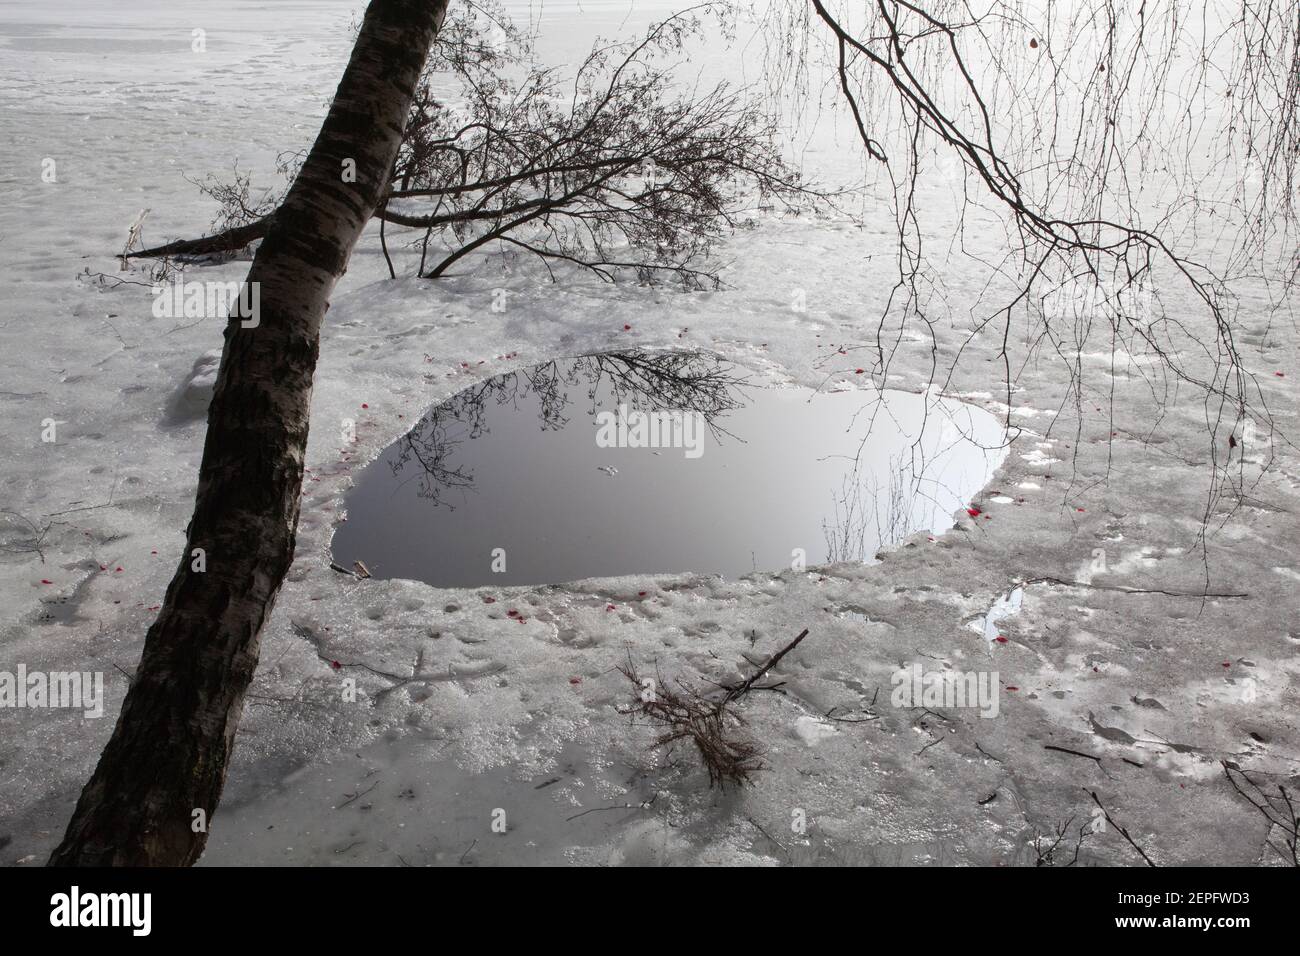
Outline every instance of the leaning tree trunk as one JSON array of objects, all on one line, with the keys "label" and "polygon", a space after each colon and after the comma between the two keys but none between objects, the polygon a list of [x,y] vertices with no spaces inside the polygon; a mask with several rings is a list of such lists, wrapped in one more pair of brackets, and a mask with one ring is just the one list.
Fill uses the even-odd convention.
[{"label": "leaning tree trunk", "polygon": [[[65,837],[50,859],[51,865],[188,865],[200,857],[224,783],[245,693],[258,661],[259,636],[293,556],[319,332],[332,289],[346,267],[353,246],[376,208],[395,160],[416,82],[449,0],[371,0],[352,54],[320,133],[253,261],[246,281],[258,284],[257,325],[246,316],[231,317],[211,406],[194,513],[188,529],[186,551],[152,627],[114,732],[79,800]],[[196,570],[195,549],[202,549],[206,570]]]}]

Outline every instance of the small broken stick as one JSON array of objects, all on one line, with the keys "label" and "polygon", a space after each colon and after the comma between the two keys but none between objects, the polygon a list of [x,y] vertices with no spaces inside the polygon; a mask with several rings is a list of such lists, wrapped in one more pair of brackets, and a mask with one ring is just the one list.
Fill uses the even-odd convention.
[{"label": "small broken stick", "polygon": [[746,680],[740,684],[728,690],[723,703],[734,701],[753,689],[756,682],[802,641],[808,635],[809,631],[806,627],[796,638],[779,651],[762,667]]}]

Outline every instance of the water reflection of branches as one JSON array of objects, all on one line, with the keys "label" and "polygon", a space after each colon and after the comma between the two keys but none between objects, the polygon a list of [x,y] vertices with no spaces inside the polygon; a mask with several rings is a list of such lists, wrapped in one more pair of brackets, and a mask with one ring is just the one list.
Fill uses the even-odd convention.
[{"label": "water reflection of branches", "polygon": [[745,380],[714,356],[692,351],[650,352],[636,349],[557,360],[488,379],[455,395],[433,409],[401,440],[387,462],[396,476],[412,465],[418,469],[419,495],[452,508],[443,498],[448,490],[472,488],[474,473],[452,461],[457,446],[488,433],[487,411],[494,407],[508,406],[518,411],[523,399],[535,401],[541,430],[560,430],[569,424],[570,389],[582,389],[590,403],[589,417],[603,408],[622,406],[646,412],[676,411],[699,415],[715,435],[724,431],[717,422],[718,417],[744,404],[739,394]]},{"label": "water reflection of branches", "polygon": [[894,459],[888,472],[888,485],[883,490],[874,479],[869,487],[863,483],[857,466],[845,477],[840,495],[833,495],[833,519],[823,520],[828,562],[865,562],[870,556],[868,536],[869,524],[874,518],[876,547],[890,547],[900,542],[914,530],[912,516],[915,493],[915,482],[906,480],[900,460]]},{"label": "water reflection of branches", "polygon": [[[955,489],[929,474],[935,461],[922,456],[919,468],[914,447],[909,455],[891,457],[886,486],[873,478],[869,485],[862,480],[861,463],[855,460],[852,470],[845,476],[840,494],[832,496],[833,518],[822,521],[827,550],[827,562],[866,562],[876,550],[895,547],[912,534],[924,528],[933,528],[939,517],[961,504],[961,498]],[[868,532],[874,523],[874,544],[869,546]]]}]

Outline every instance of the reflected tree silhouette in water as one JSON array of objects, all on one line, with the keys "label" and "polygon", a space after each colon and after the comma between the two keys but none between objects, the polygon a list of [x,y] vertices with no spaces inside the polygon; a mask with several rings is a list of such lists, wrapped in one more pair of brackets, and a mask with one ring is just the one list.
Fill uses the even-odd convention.
[{"label": "reflected tree silhouette in water", "polygon": [[714,435],[730,434],[717,423],[720,417],[744,404],[741,391],[746,380],[715,356],[695,351],[652,352],[637,349],[560,359],[490,378],[455,395],[434,408],[399,441],[388,463],[395,477],[414,466],[419,496],[454,510],[445,497],[448,490],[473,488],[473,473],[454,461],[457,447],[490,431],[486,418],[490,408],[508,406],[518,410],[524,398],[536,401],[541,430],[559,430],[570,424],[575,391],[585,398],[586,415],[593,418],[602,407],[615,408],[620,405],[643,412],[679,412],[699,415]]}]

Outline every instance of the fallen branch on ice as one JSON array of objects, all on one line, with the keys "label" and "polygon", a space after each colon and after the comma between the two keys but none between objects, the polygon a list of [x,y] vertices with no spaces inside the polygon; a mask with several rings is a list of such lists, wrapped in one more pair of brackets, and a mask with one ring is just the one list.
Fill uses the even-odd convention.
[{"label": "fallen branch on ice", "polygon": [[750,677],[736,686],[729,688],[721,699],[714,699],[678,679],[673,687],[658,677],[652,679],[640,677],[631,661],[619,669],[632,685],[638,701],[628,713],[637,714],[664,728],[653,744],[657,747],[666,747],[680,740],[690,739],[695,745],[709,773],[710,786],[747,783],[761,766],[762,749],[737,733],[746,722],[728,707],[756,688],[756,683],[809,634],[806,628],[792,641],[781,649]]}]

